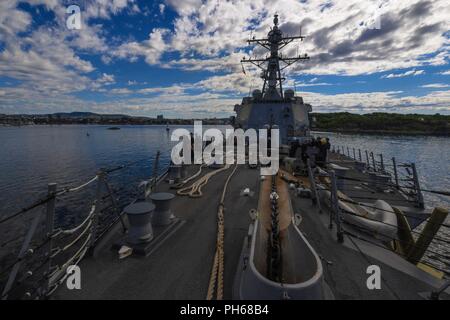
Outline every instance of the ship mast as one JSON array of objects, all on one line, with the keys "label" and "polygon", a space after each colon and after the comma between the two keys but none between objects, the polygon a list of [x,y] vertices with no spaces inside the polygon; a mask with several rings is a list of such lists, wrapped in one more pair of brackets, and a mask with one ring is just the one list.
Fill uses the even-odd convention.
[{"label": "ship mast", "polygon": [[[282,76],[281,71],[300,60],[308,60],[309,56],[305,53],[303,56],[291,57],[284,57],[279,54],[279,51],[292,42],[298,39],[302,41],[305,37],[300,35],[291,37],[283,37],[282,31],[278,27],[278,15],[276,14],[273,21],[274,25],[268,34],[267,38],[263,39],[257,39],[254,37],[247,42],[250,44],[255,43],[270,51],[270,55],[260,59],[254,58],[243,58],[240,63],[251,63],[262,70],[261,78],[264,80],[263,91],[262,89],[263,100],[284,100],[283,88],[282,86],[285,79]],[[280,66],[280,62],[284,63],[284,65]]]}]

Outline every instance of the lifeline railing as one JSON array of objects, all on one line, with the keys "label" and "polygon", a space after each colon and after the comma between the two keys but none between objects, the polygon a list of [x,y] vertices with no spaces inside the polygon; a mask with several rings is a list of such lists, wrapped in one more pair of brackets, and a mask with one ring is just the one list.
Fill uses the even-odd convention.
[{"label": "lifeline railing", "polygon": [[[336,225],[336,235],[339,242],[343,242],[346,236],[358,239],[397,253],[405,259],[414,264],[420,263],[441,272],[446,276],[450,275],[449,271],[443,269],[439,266],[427,261],[422,260],[423,256],[428,253],[433,255],[439,262],[447,266],[450,261],[450,240],[440,235],[437,235],[440,228],[445,228],[450,230],[450,225],[444,222],[448,214],[448,210],[443,208],[435,208],[430,217],[425,221],[425,226],[422,231],[412,230],[408,223],[404,221],[405,217],[409,218],[417,219],[417,217],[403,212],[399,209],[393,206],[393,210],[382,209],[368,203],[356,201],[352,198],[342,197],[346,190],[338,189],[338,179],[349,180],[361,183],[368,181],[361,179],[352,179],[336,175],[334,170],[318,175],[313,173],[308,160],[307,164],[312,191],[312,201],[318,208],[319,212],[322,212],[319,193],[327,191],[330,193],[330,202],[328,203],[330,211],[329,224],[330,231]],[[356,234],[343,226],[346,225],[363,233],[372,233],[374,232],[360,225],[356,225],[344,217],[350,215],[356,216],[392,227],[396,227],[398,231],[398,237],[393,237],[383,236],[391,241],[391,247],[367,239]],[[363,215],[359,215],[340,206],[339,202],[355,205],[367,210],[376,210],[395,215],[398,221],[397,225],[390,224],[386,222]],[[316,186],[316,178],[325,177],[329,179],[328,185],[320,184],[326,188],[321,189]],[[435,241],[439,243],[439,247],[443,252],[438,252],[430,247],[431,241]],[[433,190],[421,190],[427,192],[439,193],[445,196],[450,196],[445,192]],[[400,248],[395,247],[394,243],[397,243]],[[392,186],[389,182],[385,187]]]},{"label": "lifeline railing", "polygon": [[[375,154],[366,150],[351,148],[343,146],[333,146],[331,150],[332,152],[364,164],[366,170],[382,174],[389,175],[391,179],[390,187],[394,187],[406,197],[406,198],[415,202],[416,206],[423,209],[425,206],[424,199],[420,182],[415,163],[412,162],[408,163],[399,163],[395,157],[391,158],[389,164],[383,154]],[[442,191],[426,190],[432,193],[442,194],[448,196],[450,193],[440,192]]]},{"label": "lifeline railing", "polygon": [[[29,211],[45,206],[45,210],[35,214],[32,218],[30,226],[25,235],[19,252],[13,262],[0,271],[0,284],[3,277],[8,275],[0,296],[2,300],[7,300],[13,293],[17,298],[38,299],[49,297],[65,281],[69,274],[68,267],[77,265],[89,251],[93,249],[108,231],[119,222],[122,224],[123,231],[126,232],[126,228],[123,218],[123,212],[108,181],[108,175],[116,171],[124,169],[150,159],[144,159],[110,169],[102,169],[90,180],[76,187],[58,190],[56,183],[49,183],[46,197],[19,211],[0,220],[0,227],[6,223],[17,219]],[[80,223],[70,229],[55,228],[55,216],[57,199],[61,196],[83,190],[90,186],[96,183],[96,195],[88,214]],[[148,194],[155,185],[164,175],[167,171],[158,176],[158,165],[160,154],[159,150],[156,155],[151,179],[140,184],[144,189],[144,196]],[[44,231],[44,239],[38,244],[33,246],[32,241],[35,236],[42,218],[45,218]],[[117,217],[101,223],[100,219],[103,213],[111,208]],[[4,242],[0,247],[19,239],[18,238]],[[103,207],[109,198],[111,205]],[[35,281],[31,283],[31,278],[35,278]],[[37,254],[42,251],[41,257]],[[138,201],[139,196],[133,202]]]}]

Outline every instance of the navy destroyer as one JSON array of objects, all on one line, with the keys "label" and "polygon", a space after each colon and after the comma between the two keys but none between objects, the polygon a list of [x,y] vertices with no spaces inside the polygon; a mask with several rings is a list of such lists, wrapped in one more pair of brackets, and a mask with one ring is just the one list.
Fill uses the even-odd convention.
[{"label": "navy destroyer", "polygon": [[[243,59],[241,63],[251,63],[261,69],[264,86],[235,106],[235,127],[245,129],[280,129],[280,169],[276,175],[261,175],[258,166],[231,164],[196,165],[172,164],[167,168],[160,168],[157,154],[152,177],[140,185],[141,195],[124,208],[119,206],[108,182],[108,175],[125,167],[100,170],[93,179],[78,187],[61,189],[51,183],[47,197],[25,210],[39,210],[29,228],[16,259],[2,270],[3,287],[1,299],[254,299],[449,299],[448,283],[442,270],[422,259],[432,241],[449,242],[438,234],[439,229],[449,227],[445,222],[448,211],[443,208],[426,208],[415,165],[388,160],[358,148],[337,146],[324,137],[318,138],[311,133],[311,107],[291,89],[284,90],[282,70],[295,62],[308,59],[308,55],[286,58],[279,51],[294,40],[304,40],[303,36],[283,36],[276,15],[267,38],[253,38],[248,41],[267,49],[270,53],[262,59]],[[90,186],[96,187],[96,196],[89,214],[73,229],[55,228],[54,221],[56,198]],[[42,218],[45,230],[38,240],[33,240]],[[6,223],[22,213],[18,213],[2,220]],[[408,185],[400,184],[407,179]]]}]

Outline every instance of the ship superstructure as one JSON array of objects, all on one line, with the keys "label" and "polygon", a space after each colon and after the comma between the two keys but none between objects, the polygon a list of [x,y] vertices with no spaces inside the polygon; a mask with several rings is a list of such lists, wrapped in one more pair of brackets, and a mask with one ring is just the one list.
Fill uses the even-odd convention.
[{"label": "ship superstructure", "polygon": [[309,56],[306,54],[293,57],[285,57],[280,51],[294,41],[302,41],[305,37],[301,35],[295,36],[284,36],[279,26],[279,22],[278,15],[275,15],[273,22],[274,24],[266,38],[258,38],[254,37],[248,40],[248,44],[256,44],[269,51],[268,55],[263,58],[245,58],[240,62],[244,64],[250,63],[261,70],[261,77],[264,82],[262,90],[257,89],[252,92],[252,96],[243,98],[242,103],[235,106],[236,117],[235,126],[245,129],[251,128],[260,129],[269,126],[277,126],[280,131],[280,135],[281,143],[287,144],[295,138],[302,140],[309,138],[309,128],[310,126],[308,114],[313,110],[309,104],[305,104],[302,97],[296,96],[294,90],[290,89],[283,90],[283,83],[285,79],[281,73],[284,69],[299,61],[308,60]]}]

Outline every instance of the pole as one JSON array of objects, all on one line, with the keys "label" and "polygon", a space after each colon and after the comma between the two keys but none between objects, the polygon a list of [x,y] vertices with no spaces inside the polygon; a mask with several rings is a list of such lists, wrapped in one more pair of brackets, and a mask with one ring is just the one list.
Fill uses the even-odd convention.
[{"label": "pole", "polygon": [[380,165],[383,172],[385,171],[384,163],[383,154],[381,153],[379,154],[380,158]]},{"label": "pole", "polygon": [[330,171],[330,176],[332,184],[332,201],[333,211],[335,215],[335,221],[337,228],[337,238],[339,243],[341,243],[344,241],[343,232],[341,227],[340,214],[337,185],[336,180],[335,172],[334,171]]},{"label": "pole", "polygon": [[377,169],[376,171],[376,165],[374,155],[374,153],[372,152],[370,153],[373,165],[373,169],[376,173]]},{"label": "pole", "polygon": [[395,157],[392,158],[393,166],[395,181],[395,185],[398,190],[399,188],[399,183],[397,170],[397,166]]},{"label": "pole", "polygon": [[312,199],[313,204],[317,205],[318,209],[319,209],[319,213],[322,213],[322,211],[319,198],[316,184],[314,174],[311,168],[310,161],[309,157],[307,160],[307,164],[308,174],[310,182]]},{"label": "pole", "polygon": [[416,191],[417,197],[417,201],[419,208],[424,208],[424,201],[420,186],[420,185],[416,168],[415,163],[411,163],[411,165],[413,172],[413,176],[414,184]]},{"label": "pole", "polygon": [[[54,223],[56,203],[56,198],[55,194],[57,190],[57,183],[49,183],[48,186],[48,197],[52,197],[47,204],[46,213],[46,236],[49,238],[46,247],[46,255],[48,260],[47,263],[47,276],[51,275],[51,268],[52,262],[51,260],[53,244],[52,241],[52,235],[54,231]],[[47,293],[50,289],[50,276],[46,281],[46,285]]]},{"label": "pole", "polygon": [[368,170],[370,167],[369,155],[367,150],[365,150],[367,165]]},{"label": "pole", "polygon": [[90,247],[92,248],[95,246],[97,229],[99,220],[99,215],[101,211],[101,206],[103,202],[102,193],[103,188],[105,185],[105,173],[103,169],[101,169],[97,174],[98,178],[97,182],[96,199],[95,208],[95,212],[92,218],[91,235]]}]

